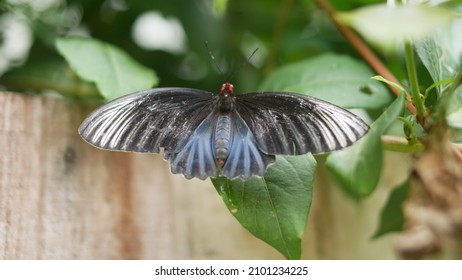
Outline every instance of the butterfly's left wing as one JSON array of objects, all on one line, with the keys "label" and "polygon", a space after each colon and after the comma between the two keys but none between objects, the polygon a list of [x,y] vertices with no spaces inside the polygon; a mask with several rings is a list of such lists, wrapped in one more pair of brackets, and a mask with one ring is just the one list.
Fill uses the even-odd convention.
[{"label": "butterfly's left wing", "polygon": [[308,96],[297,94],[278,92],[267,92],[265,93],[251,93],[237,96],[235,100],[236,109],[245,121],[250,129],[256,137],[256,141],[260,150],[267,154],[301,155],[310,152],[314,154],[322,153],[341,149],[350,145],[362,137],[368,130],[367,124],[352,113],[333,104]]},{"label": "butterfly's left wing", "polygon": [[89,143],[99,148],[110,150],[158,153],[161,148],[173,152],[181,150],[183,146],[195,130],[214,109],[218,100],[218,96],[206,91],[186,88],[156,88],[127,95],[114,100],[95,110],[79,127],[79,134]]}]

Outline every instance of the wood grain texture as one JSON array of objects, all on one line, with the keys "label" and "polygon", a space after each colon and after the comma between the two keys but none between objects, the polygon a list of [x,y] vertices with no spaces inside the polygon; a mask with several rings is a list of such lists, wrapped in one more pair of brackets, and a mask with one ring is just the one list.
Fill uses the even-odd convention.
[{"label": "wood grain texture", "polygon": [[[187,180],[180,175],[170,175],[168,164],[163,160],[161,155],[137,154],[101,151],[85,143],[77,133],[77,128],[90,110],[80,105],[56,98],[36,97],[10,93],[0,93],[0,259],[282,259],[281,255],[264,243],[250,235],[229,213],[209,181]],[[303,259],[386,259],[395,257],[388,237],[373,241],[369,240],[376,227],[380,209],[385,201],[389,188],[399,183],[405,176],[405,167],[396,175],[396,162],[403,162],[403,156],[387,154],[384,177],[378,189],[373,196],[362,203],[357,204],[346,198],[340,190],[334,186],[322,168],[318,170],[313,205],[303,243]]]}]

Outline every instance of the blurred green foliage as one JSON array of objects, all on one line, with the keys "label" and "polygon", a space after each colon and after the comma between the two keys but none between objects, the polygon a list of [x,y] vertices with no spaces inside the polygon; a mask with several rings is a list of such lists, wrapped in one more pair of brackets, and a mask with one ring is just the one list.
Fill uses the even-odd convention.
[{"label": "blurred green foliage", "polygon": [[[53,89],[65,95],[74,95],[73,88],[74,83],[71,79],[66,87],[61,77],[59,82],[62,86],[56,87],[56,81],[50,78],[50,72],[62,73],[65,61],[57,53],[54,47],[54,38],[81,34],[93,37],[123,49],[133,58],[147,67],[155,70],[160,79],[160,86],[172,86],[191,87],[217,91],[225,78],[217,71],[204,44],[206,40],[225,76],[233,74],[235,85],[239,92],[254,90],[266,75],[279,66],[324,52],[334,52],[352,53],[351,49],[333,27],[326,17],[309,1],[221,1],[226,8],[225,12],[219,12],[212,1],[199,0],[187,1],[174,0],[168,1],[80,0],[62,1],[5,1],[0,4],[0,17],[4,18],[13,15],[26,25],[32,35],[32,44],[28,53],[21,59],[11,64],[0,79],[0,83],[11,90],[39,92],[48,89]],[[174,53],[163,50],[150,50],[144,49],[134,42],[132,29],[137,19],[144,13],[155,10],[167,18],[175,18],[179,20],[186,36],[186,50],[182,53]],[[260,49],[247,66],[241,67],[256,47]],[[58,3],[45,8],[32,2],[54,2]],[[203,75],[197,75],[197,69],[202,69]]]}]

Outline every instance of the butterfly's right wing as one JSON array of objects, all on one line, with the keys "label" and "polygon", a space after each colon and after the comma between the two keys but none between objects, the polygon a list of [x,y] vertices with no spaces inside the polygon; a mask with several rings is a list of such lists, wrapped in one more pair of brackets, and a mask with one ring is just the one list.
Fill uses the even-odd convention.
[{"label": "butterfly's right wing", "polygon": [[239,114],[235,110],[232,114],[232,121],[231,128],[232,126],[231,144],[229,149],[229,153],[221,172],[222,175],[230,179],[240,178],[241,179],[246,180],[255,175],[258,176],[262,176],[266,173],[267,167],[275,161],[275,156],[264,154],[258,147],[258,145],[254,135],[246,123]]},{"label": "butterfly's right wing", "polygon": [[255,136],[259,149],[263,152],[270,155],[301,155],[309,152],[315,154],[338,150],[349,146],[365,135],[368,130],[368,125],[358,117],[346,110],[330,103],[305,95],[281,92],[268,92],[264,93],[253,93],[237,96],[235,100],[236,109]]},{"label": "butterfly's right wing", "polygon": [[217,96],[205,91],[186,88],[159,88],[130,94],[114,100],[95,110],[80,126],[79,133],[87,142],[99,148],[110,150],[159,153],[161,146],[167,151],[175,152],[181,149],[196,129],[213,110],[217,101]]}]

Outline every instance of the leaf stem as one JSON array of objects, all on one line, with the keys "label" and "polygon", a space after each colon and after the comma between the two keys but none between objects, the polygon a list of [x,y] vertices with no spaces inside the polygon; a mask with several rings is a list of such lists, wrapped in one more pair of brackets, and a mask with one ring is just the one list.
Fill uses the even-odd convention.
[{"label": "leaf stem", "polygon": [[[384,150],[405,153],[416,153],[424,151],[425,147],[422,143],[418,142],[414,143],[415,144],[410,144],[406,138],[402,137],[395,136],[389,135],[382,135],[381,140]],[[451,143],[452,148],[457,158],[462,162],[462,144],[455,143]]]},{"label": "leaf stem", "polygon": [[405,44],[405,58],[409,81],[411,88],[412,102],[416,109],[416,117],[417,121],[421,124],[425,124],[425,107],[423,101],[420,94],[417,73],[415,65],[414,53],[412,43],[408,40]]},{"label": "leaf stem", "polygon": [[436,88],[438,86],[446,84],[452,83],[456,80],[453,78],[448,78],[434,83],[425,90],[424,96],[424,100],[426,100],[430,93],[432,89]]},{"label": "leaf stem", "polygon": [[385,150],[404,153],[416,153],[421,152],[424,150],[424,146],[422,143],[418,142],[411,144],[410,143],[406,138],[388,135],[382,135],[381,138],[382,143],[384,150]]}]

